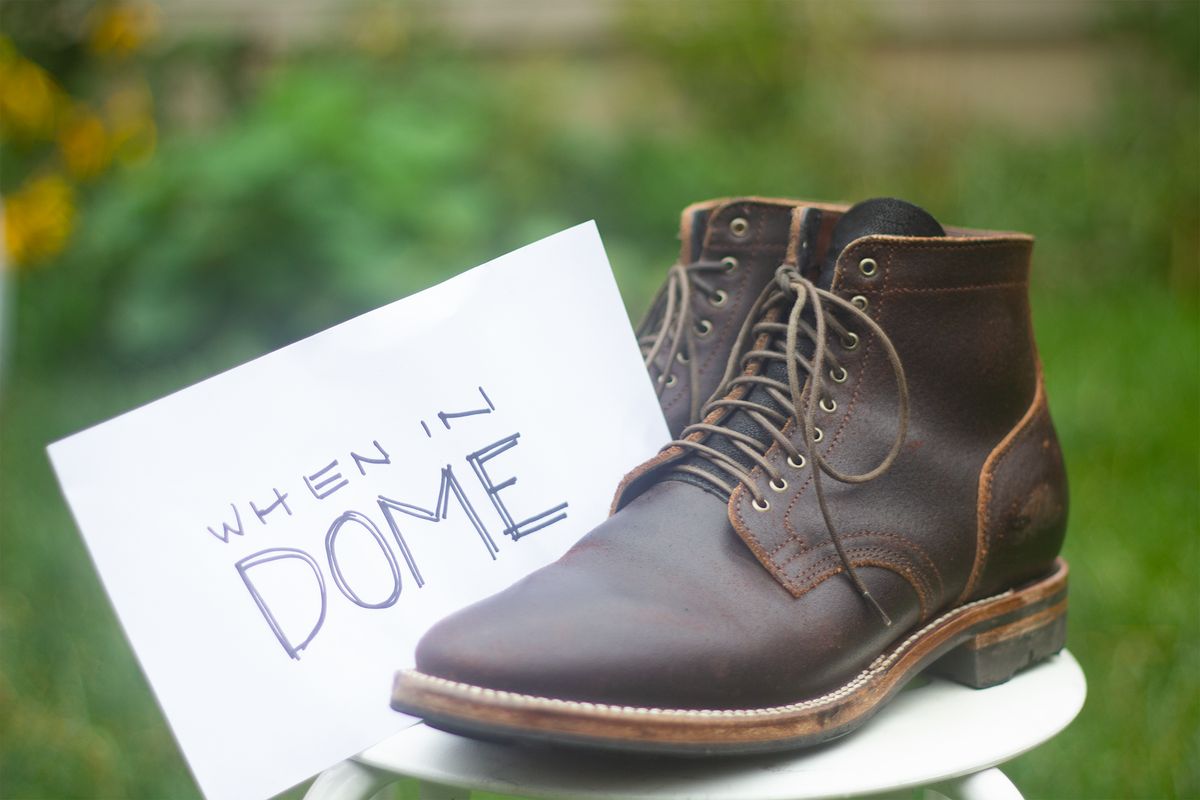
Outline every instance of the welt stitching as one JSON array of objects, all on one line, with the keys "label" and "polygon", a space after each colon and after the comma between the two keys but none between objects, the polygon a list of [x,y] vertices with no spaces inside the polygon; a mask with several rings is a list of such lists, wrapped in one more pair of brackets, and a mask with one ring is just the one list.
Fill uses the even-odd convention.
[{"label": "welt stitching", "polygon": [[580,709],[618,715],[634,715],[661,714],[691,717],[737,717],[785,714],[814,708],[838,700],[859,689],[882,671],[886,670],[925,634],[955,617],[965,616],[971,610],[1012,596],[1012,589],[961,605],[942,614],[905,638],[902,642],[879,656],[847,684],[822,696],[790,704],[759,709],[675,709],[622,706],[599,703],[586,703],[485,688],[424,674],[414,669],[403,671],[410,678],[425,683],[508,702],[516,701],[542,707]]}]

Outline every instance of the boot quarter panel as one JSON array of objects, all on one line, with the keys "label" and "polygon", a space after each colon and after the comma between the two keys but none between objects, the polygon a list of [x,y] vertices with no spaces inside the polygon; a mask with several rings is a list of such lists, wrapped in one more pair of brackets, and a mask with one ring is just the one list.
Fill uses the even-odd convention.
[{"label": "boot quarter panel", "polygon": [[[869,583],[873,571],[886,570],[907,581],[925,620],[942,610],[964,591],[977,562],[979,477],[991,452],[1028,411],[1036,385],[1036,358],[1028,316],[1027,281],[1031,241],[1027,238],[908,240],[901,237],[867,237],[848,247],[839,260],[832,290],[844,298],[865,297],[870,315],[888,332],[903,365],[910,396],[909,428],[900,456],[887,474],[866,484],[843,484],[826,477],[823,483],[828,506],[851,561]],[[729,501],[735,529],[776,580],[798,598],[844,570],[815,500],[810,471],[789,469],[784,451],[776,444],[766,456],[782,475],[792,471],[786,492],[774,493],[762,468],[753,472],[772,504],[767,512],[754,508],[751,494],[740,486]],[[868,470],[882,459],[895,435],[898,388],[880,343],[864,328],[857,349],[836,352],[836,359],[853,377],[840,385],[824,379],[822,390],[836,405],[837,413],[820,415],[823,457],[844,473]],[[867,256],[879,263],[876,275],[865,277],[857,266]],[[789,423],[789,438],[804,453],[804,432]]]}]

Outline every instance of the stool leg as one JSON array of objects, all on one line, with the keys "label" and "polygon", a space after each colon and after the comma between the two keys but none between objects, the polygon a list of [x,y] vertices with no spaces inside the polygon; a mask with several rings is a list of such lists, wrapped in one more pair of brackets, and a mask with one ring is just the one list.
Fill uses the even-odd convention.
[{"label": "stool leg", "polygon": [[926,800],[941,798],[948,800],[1023,800],[1021,793],[1005,774],[997,768],[993,768],[938,784],[925,790]]},{"label": "stool leg", "polygon": [[320,774],[305,794],[304,800],[371,800],[380,790],[396,781],[400,776],[390,774],[370,768],[351,759],[340,763]]}]

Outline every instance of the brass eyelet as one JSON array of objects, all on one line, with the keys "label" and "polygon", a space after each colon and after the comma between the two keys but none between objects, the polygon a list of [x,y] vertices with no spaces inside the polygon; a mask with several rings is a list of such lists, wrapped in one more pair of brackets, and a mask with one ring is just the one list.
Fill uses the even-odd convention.
[{"label": "brass eyelet", "polygon": [[718,290],[709,297],[709,302],[714,306],[721,306],[728,300],[728,294],[723,290]]},{"label": "brass eyelet", "polygon": [[733,272],[739,265],[739,260],[735,257],[729,256],[722,259],[720,263],[724,267],[726,272]]},{"label": "brass eyelet", "polygon": [[806,465],[806,457],[802,454],[798,454],[799,462],[794,461],[790,455],[787,458],[788,465],[796,469],[803,469]]},{"label": "brass eyelet", "polygon": [[745,218],[737,217],[730,221],[729,225],[730,231],[734,237],[741,238],[746,236],[749,230],[749,223]]},{"label": "brass eyelet", "polygon": [[863,311],[864,311],[868,308],[869,302],[865,296],[861,295],[855,295],[850,301],[854,306]]},{"label": "brass eyelet", "polygon": [[860,261],[859,266],[860,272],[867,277],[873,277],[877,272],[878,266],[876,261],[872,258],[865,258]]},{"label": "brass eyelet", "polygon": [[697,335],[702,337],[707,335],[712,331],[713,327],[712,322],[707,319],[701,319],[696,327],[695,331]]},{"label": "brass eyelet", "polygon": [[685,364],[689,363],[690,359],[686,354],[681,351],[676,353],[675,358],[677,362],[681,364]]},{"label": "brass eyelet", "polygon": [[818,427],[814,427],[813,434],[813,442],[819,442],[823,440],[823,433],[822,429]]},{"label": "brass eyelet", "polygon": [[848,377],[848,371],[843,367],[838,367],[839,372],[835,372],[833,369],[829,370],[829,377],[836,383],[844,383]]},{"label": "brass eyelet", "polygon": [[843,338],[841,342],[842,346],[845,350],[853,350],[858,347],[860,340],[858,335],[852,331],[847,333],[846,338]]},{"label": "brass eyelet", "polygon": [[786,480],[781,477],[780,478],[771,480],[768,485],[774,492],[783,492],[788,488],[788,484]]},{"label": "brass eyelet", "polygon": [[677,381],[676,377],[673,373],[667,377],[665,384],[666,387],[671,387],[676,385]]},{"label": "brass eyelet", "polygon": [[752,502],[752,507],[757,511],[761,512],[765,512],[769,510],[770,506],[769,502],[763,499],[761,506],[758,499],[754,499]]},{"label": "brass eyelet", "polygon": [[[830,398],[822,398],[819,404],[821,409],[827,413],[832,413],[837,410],[837,405],[836,401]],[[828,405],[826,404],[828,400]]]}]

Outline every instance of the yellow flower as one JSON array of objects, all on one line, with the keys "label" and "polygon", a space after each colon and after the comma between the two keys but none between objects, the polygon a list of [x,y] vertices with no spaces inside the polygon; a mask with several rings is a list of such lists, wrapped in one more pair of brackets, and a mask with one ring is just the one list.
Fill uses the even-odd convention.
[{"label": "yellow flower", "polygon": [[68,171],[76,180],[85,180],[96,176],[103,172],[110,162],[113,148],[109,135],[102,120],[88,109],[81,106],[73,110],[60,127],[57,136],[59,148]]},{"label": "yellow flower", "polygon": [[39,66],[17,54],[7,39],[0,38],[0,134],[24,139],[52,139],[59,111],[65,99],[65,94],[50,75]]},{"label": "yellow flower", "polygon": [[159,7],[147,2],[122,2],[98,9],[90,21],[88,41],[90,49],[97,54],[123,58],[140,49],[145,42],[156,34],[159,26]]},{"label": "yellow flower", "polygon": [[26,267],[47,259],[61,252],[72,230],[75,213],[73,188],[65,178],[56,174],[45,174],[28,181],[3,201],[3,223],[5,247],[10,268]]}]

